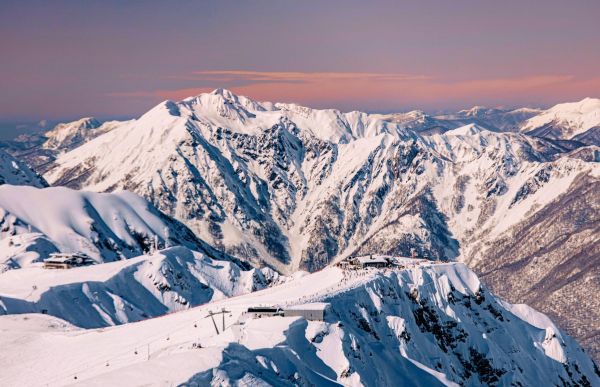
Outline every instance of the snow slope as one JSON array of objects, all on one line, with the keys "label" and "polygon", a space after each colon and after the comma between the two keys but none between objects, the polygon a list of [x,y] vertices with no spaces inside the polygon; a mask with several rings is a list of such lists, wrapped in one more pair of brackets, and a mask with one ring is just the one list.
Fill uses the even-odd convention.
[{"label": "snow slope", "polygon": [[45,313],[58,317],[80,327],[93,328],[138,321],[229,297],[236,296],[264,288],[280,277],[269,268],[245,270],[232,262],[212,260],[204,254],[181,247],[172,247],[149,255],[144,255],[127,260],[65,270],[50,270],[34,267],[8,271],[0,275],[0,314]]},{"label": "snow slope", "polygon": [[559,104],[527,120],[522,126],[521,131],[532,135],[549,137],[559,139],[568,139],[581,140],[590,145],[600,145],[600,99],[594,98],[586,98],[578,102],[567,103]]},{"label": "snow slope", "polygon": [[44,178],[31,169],[28,165],[16,159],[4,151],[0,150],[0,185],[6,184],[27,185],[38,187],[45,187],[48,185]]},{"label": "snow slope", "polygon": [[0,244],[3,248],[0,252],[0,264],[4,264],[11,268],[17,268],[47,258],[47,253],[58,251],[65,252],[84,252],[98,262],[111,261],[137,256],[150,250],[155,244],[159,247],[181,245],[204,252],[207,247],[186,227],[161,213],[140,197],[132,193],[124,191],[112,194],[77,191],[62,187],[38,188],[27,186],[14,186],[9,184],[0,186]]},{"label": "snow slope", "polygon": [[[2,385],[187,385],[404,385],[410,386],[455,385],[522,385],[575,383],[593,385],[600,383],[591,361],[572,339],[562,333],[544,316],[524,306],[511,306],[494,298],[463,264],[435,264],[407,262],[404,269],[382,271],[346,272],[336,268],[330,268],[257,292],[212,303],[163,317],[110,328],[80,330],[60,320],[37,314],[0,316],[0,361],[3,365],[0,381]],[[299,317],[276,317],[248,320],[242,325],[233,324],[248,307],[262,305],[294,305],[321,301],[328,302],[331,308],[324,322],[307,321]],[[229,311],[225,318],[226,330],[217,335],[207,312],[223,309]]]}]

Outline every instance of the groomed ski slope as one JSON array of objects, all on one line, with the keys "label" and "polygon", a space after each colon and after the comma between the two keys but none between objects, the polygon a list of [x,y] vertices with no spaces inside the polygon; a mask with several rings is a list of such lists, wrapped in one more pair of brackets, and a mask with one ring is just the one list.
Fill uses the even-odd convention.
[{"label": "groomed ski slope", "polygon": [[[589,359],[572,339],[563,335],[546,317],[524,306],[515,307],[498,301],[482,287],[475,275],[460,263],[435,264],[426,262],[406,261],[403,269],[346,271],[333,267],[308,275],[301,274],[285,283],[257,292],[214,302],[195,308],[139,322],[108,328],[84,330],[52,317],[36,314],[0,316],[0,386],[77,384],[87,386],[128,385],[257,385],[289,385],[306,383],[317,385],[479,385],[483,383],[506,385],[518,382],[529,386],[540,380],[559,383],[561,378],[572,380],[591,379],[592,384],[600,382]],[[299,317],[273,317],[247,321],[245,325],[233,325],[249,306],[294,305],[320,301],[330,302],[331,308],[325,322],[307,321]],[[224,308],[229,312],[225,314],[226,331],[217,335],[211,319],[206,317],[209,311],[219,311]],[[220,315],[215,319],[219,328],[222,323]]]}]

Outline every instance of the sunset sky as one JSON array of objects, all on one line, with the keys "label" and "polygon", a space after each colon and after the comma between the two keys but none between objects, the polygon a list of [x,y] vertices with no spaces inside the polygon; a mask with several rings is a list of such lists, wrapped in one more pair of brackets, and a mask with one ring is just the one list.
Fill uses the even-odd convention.
[{"label": "sunset sky", "polygon": [[417,108],[430,111],[466,108],[475,104],[491,106],[546,105],[588,97],[600,97],[600,0],[491,1],[323,1],[259,0],[237,1],[1,1],[0,6],[0,122],[72,119],[84,116],[111,117],[139,115],[164,99],[179,99],[223,86],[256,99],[302,103],[309,106],[371,111],[404,111]]}]

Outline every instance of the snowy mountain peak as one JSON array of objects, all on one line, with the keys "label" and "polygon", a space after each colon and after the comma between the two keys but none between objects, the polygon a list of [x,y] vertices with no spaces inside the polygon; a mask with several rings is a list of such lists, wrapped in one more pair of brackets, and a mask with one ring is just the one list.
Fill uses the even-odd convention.
[{"label": "snowy mountain peak", "polygon": [[[573,103],[574,105],[578,105],[579,106],[581,111],[588,111],[592,109],[598,109],[600,106],[600,98],[585,97],[585,98],[578,102]],[[569,103],[565,103],[567,104],[562,104],[565,105],[569,105]],[[556,106],[560,106],[560,103],[559,105]]]},{"label": "snowy mountain peak", "polygon": [[421,110],[414,110],[404,113],[392,114],[396,122],[413,123],[423,123],[432,118],[428,114]]},{"label": "snowy mountain peak", "polygon": [[511,111],[514,113],[527,114],[539,114],[542,110],[538,108],[528,107],[520,107],[522,108],[517,108]]},{"label": "snowy mountain peak", "polygon": [[158,119],[163,118],[169,116],[174,116],[178,117],[182,114],[178,105],[178,104],[171,100],[165,100],[160,103],[142,115],[138,120]]},{"label": "snowy mountain peak", "polygon": [[460,115],[475,117],[481,116],[492,112],[497,112],[499,109],[485,107],[485,106],[476,105],[469,109],[462,110],[457,113]]},{"label": "snowy mountain peak", "polygon": [[583,116],[590,115],[597,117],[600,113],[597,112],[600,111],[600,98],[595,98],[588,97],[576,102],[564,103],[558,104],[547,110],[542,114],[553,114],[558,117],[559,116],[579,115]]},{"label": "snowy mountain peak", "polygon": [[[53,130],[60,131],[61,128],[70,127],[80,127],[88,129],[93,129],[99,127],[102,123],[94,117],[85,117],[78,120],[72,122],[66,123],[57,124]],[[51,133],[51,131],[46,133]]]},{"label": "snowy mountain peak", "polygon": [[185,106],[191,110],[196,117],[214,118],[221,121],[224,124],[223,120],[232,121],[238,124],[237,127],[240,128],[240,124],[246,124],[248,120],[255,118],[255,113],[266,110],[261,104],[245,96],[239,96],[226,89],[217,89],[210,93],[204,93],[197,96],[188,98],[178,103]]},{"label": "snowy mountain peak", "polygon": [[209,94],[215,95],[219,95],[226,99],[231,100],[237,100],[238,97],[231,90],[223,88],[218,88],[214,90]]}]

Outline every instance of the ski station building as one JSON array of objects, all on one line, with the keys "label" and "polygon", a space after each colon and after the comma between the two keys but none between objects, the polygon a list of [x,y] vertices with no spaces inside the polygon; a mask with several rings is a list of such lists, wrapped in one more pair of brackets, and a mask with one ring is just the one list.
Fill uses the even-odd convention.
[{"label": "ski station building", "polygon": [[284,317],[302,317],[310,321],[324,321],[326,314],[329,309],[330,303],[316,302],[314,303],[310,303],[286,307],[284,310]]},{"label": "ski station building", "polygon": [[240,320],[252,319],[256,319],[270,317],[302,317],[310,321],[324,321],[325,317],[330,306],[329,303],[316,302],[314,303],[309,303],[290,306],[282,308],[275,306],[267,306],[249,307],[243,314],[243,318]]},{"label": "ski station building", "polygon": [[394,258],[390,256],[380,255],[376,255],[370,254],[370,255],[351,257],[345,259],[338,263],[339,267],[347,269],[357,269],[378,268],[382,268],[396,266]]},{"label": "ski station building", "polygon": [[415,253],[411,257],[395,256],[375,254],[371,254],[362,256],[355,256],[347,257],[339,262],[335,265],[343,269],[356,270],[374,268],[403,268],[407,265],[419,264],[425,261],[432,263],[440,263],[440,261],[432,261],[425,257],[417,257]]},{"label": "ski station building", "polygon": [[244,312],[247,318],[257,319],[258,318],[278,316],[283,316],[283,311],[281,308],[270,306],[260,306],[256,307],[249,307],[246,312]]},{"label": "ski station building", "polygon": [[49,258],[45,259],[43,262],[43,267],[46,269],[69,269],[75,267],[86,266],[94,264],[96,262],[91,258],[83,253],[52,253]]}]

